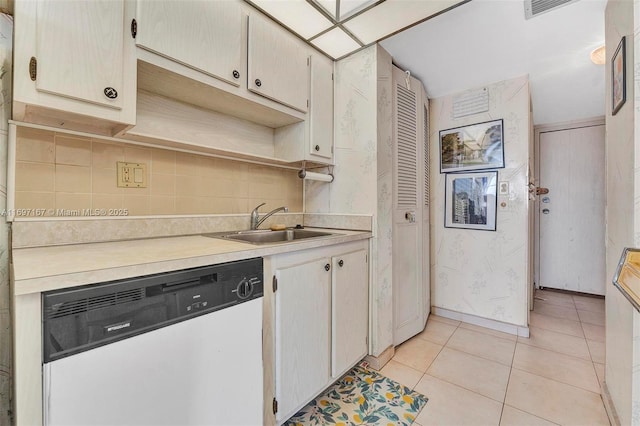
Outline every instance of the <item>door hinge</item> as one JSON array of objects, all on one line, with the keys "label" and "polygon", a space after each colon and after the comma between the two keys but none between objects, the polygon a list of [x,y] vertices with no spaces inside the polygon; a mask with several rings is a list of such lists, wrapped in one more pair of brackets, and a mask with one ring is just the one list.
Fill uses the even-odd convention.
[{"label": "door hinge", "polygon": [[272,404],[273,414],[276,414],[278,411],[278,402],[276,398],[274,396]]},{"label": "door hinge", "polygon": [[274,294],[277,290],[278,286],[278,282],[276,277],[275,275],[273,276],[272,287],[273,292]]},{"label": "door hinge", "polygon": [[331,75],[331,79],[333,82],[334,78],[334,73],[332,73]]},{"label": "door hinge", "polygon": [[307,57],[307,66],[310,66],[310,57]]},{"label": "door hinge", "polygon": [[136,19],[132,19],[131,24],[131,32],[132,38],[134,38],[135,39],[137,35],[137,23]]},{"label": "door hinge", "polygon": [[309,99],[307,99],[307,108],[309,108]]},{"label": "door hinge", "polygon": [[367,347],[369,343],[369,341],[368,336],[366,336],[365,340]]},{"label": "door hinge", "polygon": [[365,263],[368,263],[368,254],[366,254],[365,257]]},{"label": "door hinge", "polygon": [[30,61],[29,62],[29,72],[30,78],[32,81],[36,81],[37,75],[37,60],[35,57],[31,57]]}]

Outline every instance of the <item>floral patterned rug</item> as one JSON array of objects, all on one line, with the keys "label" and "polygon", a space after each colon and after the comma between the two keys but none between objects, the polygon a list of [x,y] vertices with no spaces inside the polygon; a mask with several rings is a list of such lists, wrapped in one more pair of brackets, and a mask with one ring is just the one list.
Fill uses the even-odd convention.
[{"label": "floral patterned rug", "polygon": [[362,366],[356,366],[322,394],[308,404],[286,422],[285,426],[328,425],[352,426],[359,425],[398,425],[409,426],[428,401],[426,397],[396,382]]}]

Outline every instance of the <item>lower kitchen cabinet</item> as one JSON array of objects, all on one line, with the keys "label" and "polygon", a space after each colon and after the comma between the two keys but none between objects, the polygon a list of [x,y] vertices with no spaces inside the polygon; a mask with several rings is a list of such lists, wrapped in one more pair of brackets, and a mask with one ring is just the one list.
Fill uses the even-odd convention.
[{"label": "lower kitchen cabinet", "polygon": [[279,413],[288,413],[297,408],[301,403],[314,397],[318,389],[322,389],[329,377],[330,355],[331,277],[328,260],[324,258],[319,258],[294,266],[276,269],[277,288],[275,295],[275,323],[276,351],[275,355],[276,379],[276,396]]},{"label": "lower kitchen cabinet", "polygon": [[264,344],[266,406],[270,407],[265,412],[265,424],[280,424],[285,421],[365,356],[368,351],[368,309],[369,305],[368,288],[368,240],[273,256],[265,260],[265,277],[271,277],[274,283],[265,293]]},{"label": "lower kitchen cabinet", "polygon": [[332,257],[332,314],[331,323],[332,349],[331,370],[333,378],[337,378],[353,366],[354,362],[366,356],[368,349],[368,281],[367,250],[358,250]]}]

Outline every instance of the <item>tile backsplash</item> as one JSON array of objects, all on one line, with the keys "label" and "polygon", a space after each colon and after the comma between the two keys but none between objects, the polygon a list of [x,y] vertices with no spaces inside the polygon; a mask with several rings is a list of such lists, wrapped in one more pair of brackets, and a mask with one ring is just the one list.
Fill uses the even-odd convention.
[{"label": "tile backsplash", "polygon": [[[297,176],[297,171],[162,149],[68,135],[61,133],[21,127],[17,133],[16,152],[15,209],[38,209],[38,214],[47,217],[81,215],[90,209],[132,216],[249,213],[258,204],[266,201],[263,211],[283,205],[289,206],[289,212],[302,212],[302,182]],[[117,161],[142,162],[147,164],[147,188],[121,188],[117,186]]]}]

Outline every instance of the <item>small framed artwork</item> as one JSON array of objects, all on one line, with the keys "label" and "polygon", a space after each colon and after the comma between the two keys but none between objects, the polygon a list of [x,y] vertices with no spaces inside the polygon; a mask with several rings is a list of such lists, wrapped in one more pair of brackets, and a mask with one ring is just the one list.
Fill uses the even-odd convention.
[{"label": "small framed artwork", "polygon": [[446,174],[445,205],[445,227],[494,231],[496,230],[496,215],[497,205],[496,188],[498,184],[498,171],[487,172],[465,173]]},{"label": "small framed artwork", "polygon": [[626,101],[626,37],[623,36],[612,58],[611,80],[612,84],[612,115],[616,114]]},{"label": "small framed artwork", "polygon": [[440,173],[459,172],[465,171],[504,168],[504,142],[503,119],[491,121],[440,131]]}]

